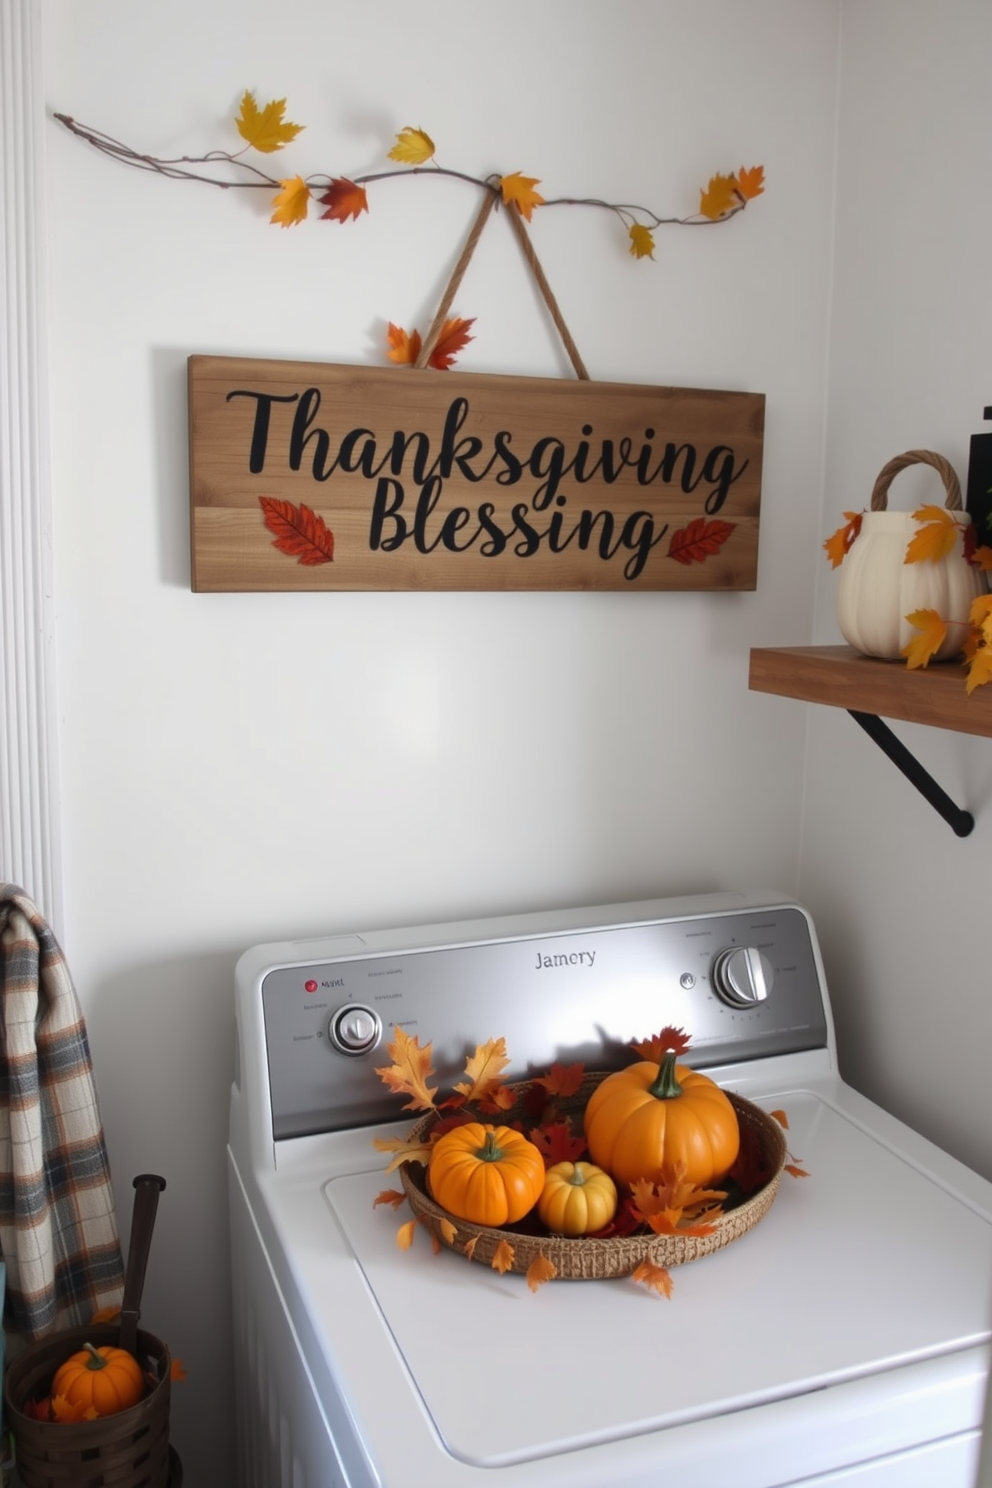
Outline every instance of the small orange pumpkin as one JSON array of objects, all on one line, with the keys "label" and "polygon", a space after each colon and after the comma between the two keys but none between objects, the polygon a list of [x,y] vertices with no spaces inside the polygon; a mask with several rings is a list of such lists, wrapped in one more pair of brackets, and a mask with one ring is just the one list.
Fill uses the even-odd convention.
[{"label": "small orange pumpkin", "polygon": [[507,1127],[468,1122],[457,1126],[438,1138],[431,1151],[428,1170],[430,1188],[437,1203],[457,1217],[481,1225],[499,1227],[519,1221],[537,1203],[544,1186],[545,1166],[541,1151],[521,1134]]},{"label": "small orange pumpkin", "polygon": [[675,1065],[675,1051],[668,1051],[659,1065],[651,1061],[639,1062],[605,1077],[590,1097],[584,1115],[584,1129],[592,1162],[609,1172],[618,1184],[628,1185],[641,1179],[657,1180],[663,1168],[683,1163],[687,1182],[706,1189],[727,1173],[738,1155],[740,1136],[736,1112],[727,1095],[708,1077],[688,1067]]},{"label": "small orange pumpkin", "polygon": [[87,1343],[82,1350],[72,1355],[57,1371],[52,1382],[51,1397],[63,1396],[71,1403],[94,1409],[98,1416],[107,1416],[127,1409],[136,1404],[144,1396],[145,1384],[140,1365],[128,1351],[110,1346],[96,1348]]}]

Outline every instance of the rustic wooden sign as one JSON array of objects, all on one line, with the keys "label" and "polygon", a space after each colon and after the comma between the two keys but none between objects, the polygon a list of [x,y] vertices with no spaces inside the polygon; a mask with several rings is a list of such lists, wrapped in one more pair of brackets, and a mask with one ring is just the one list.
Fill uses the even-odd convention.
[{"label": "rustic wooden sign", "polygon": [[567,380],[203,356],[189,358],[192,584],[195,591],[496,590],[748,590],[756,587],[764,395]]}]

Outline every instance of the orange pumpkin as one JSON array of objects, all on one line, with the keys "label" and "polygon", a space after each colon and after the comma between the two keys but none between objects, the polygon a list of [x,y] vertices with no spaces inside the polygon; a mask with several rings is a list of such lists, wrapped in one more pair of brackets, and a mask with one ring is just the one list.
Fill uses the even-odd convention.
[{"label": "orange pumpkin", "polygon": [[469,1122],[455,1127],[439,1138],[432,1148],[428,1170],[430,1188],[438,1204],[457,1217],[478,1224],[498,1227],[518,1221],[538,1202],[544,1186],[545,1164],[540,1150],[521,1134],[506,1127]]},{"label": "orange pumpkin", "polygon": [[628,1185],[640,1179],[658,1180],[662,1169],[683,1162],[687,1182],[706,1188],[727,1173],[738,1155],[740,1137],[736,1111],[725,1093],[708,1077],[685,1066],[676,1065],[674,1052],[665,1053],[660,1065],[651,1061],[639,1062],[606,1077],[591,1095],[584,1114],[585,1136],[592,1161],[611,1174],[618,1184]]},{"label": "orange pumpkin", "polygon": [[110,1346],[94,1347],[87,1343],[82,1350],[72,1355],[57,1371],[52,1382],[51,1397],[63,1396],[71,1403],[94,1409],[98,1416],[112,1415],[135,1405],[144,1396],[145,1384],[140,1365],[128,1351]]}]

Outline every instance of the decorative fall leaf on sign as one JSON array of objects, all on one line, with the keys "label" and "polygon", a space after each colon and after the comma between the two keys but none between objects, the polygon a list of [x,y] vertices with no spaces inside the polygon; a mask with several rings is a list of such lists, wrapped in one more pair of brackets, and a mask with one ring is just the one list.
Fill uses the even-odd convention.
[{"label": "decorative fall leaf on sign", "polygon": [[429,135],[424,130],[407,126],[397,136],[397,142],[388,153],[388,158],[416,167],[424,164],[435,155],[435,146]]},{"label": "decorative fall leaf on sign", "polygon": [[349,217],[357,219],[360,214],[368,211],[368,200],[365,188],[345,178],[336,178],[331,181],[326,193],[318,198],[320,204],[326,206],[328,210],[321,214],[321,220],[335,220],[345,223]]},{"label": "decorative fall leaf on sign", "polygon": [[388,326],[387,337],[390,348],[388,355],[389,360],[402,365],[414,365],[421,351],[421,339],[419,331],[414,331],[411,336],[402,328],[390,322]]},{"label": "decorative fall leaf on sign", "polygon": [[274,546],[282,553],[296,557],[302,566],[317,566],[333,560],[334,544],[333,534],[320,516],[303,503],[298,507],[286,500],[263,496],[258,499],[263,512],[266,527],[275,534]]},{"label": "decorative fall leaf on sign", "polygon": [[262,153],[272,153],[281,149],[295,138],[306,127],[283,120],[287,99],[274,100],[268,103],[259,111],[253,92],[245,91],[241,103],[241,110],[235,121],[236,127],[247,144]]},{"label": "decorative fall leaf on sign", "polygon": [[[448,370],[468,341],[473,339],[469,332],[471,326],[475,323],[474,318],[466,319],[454,318],[444,322],[427,362],[428,366],[437,370]],[[419,330],[409,334],[403,329],[389,322],[387,336],[390,349],[387,354],[389,360],[401,365],[415,365],[420,355],[422,342]]]},{"label": "decorative fall leaf on sign", "polygon": [[716,554],[735,529],[736,524],[717,519],[708,521],[704,518],[697,518],[685,528],[673,534],[669,545],[668,556],[687,566],[694,562],[702,562],[709,556]]},{"label": "decorative fall leaf on sign", "polygon": [[533,189],[536,185],[541,184],[539,178],[528,178],[517,172],[500,178],[499,184],[504,205],[514,204],[526,220],[531,221],[534,207],[545,204],[545,199]]}]

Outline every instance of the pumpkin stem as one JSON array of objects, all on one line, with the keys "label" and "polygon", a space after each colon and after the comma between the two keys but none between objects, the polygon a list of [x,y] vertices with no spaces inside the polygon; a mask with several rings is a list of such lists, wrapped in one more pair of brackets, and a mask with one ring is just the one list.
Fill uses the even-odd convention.
[{"label": "pumpkin stem", "polygon": [[476,1150],[476,1155],[479,1160],[488,1162],[501,1160],[503,1154],[502,1149],[496,1144],[495,1129],[487,1126],[484,1144]]},{"label": "pumpkin stem", "polygon": [[658,1074],[654,1081],[649,1088],[649,1093],[657,1099],[670,1099],[682,1095],[682,1088],[675,1075],[676,1055],[674,1051],[668,1051],[664,1054],[659,1067]]},{"label": "pumpkin stem", "polygon": [[107,1359],[99,1353],[97,1349],[87,1341],[83,1346],[90,1356],[86,1361],[85,1367],[89,1370],[94,1371],[101,1370],[107,1367]]}]

